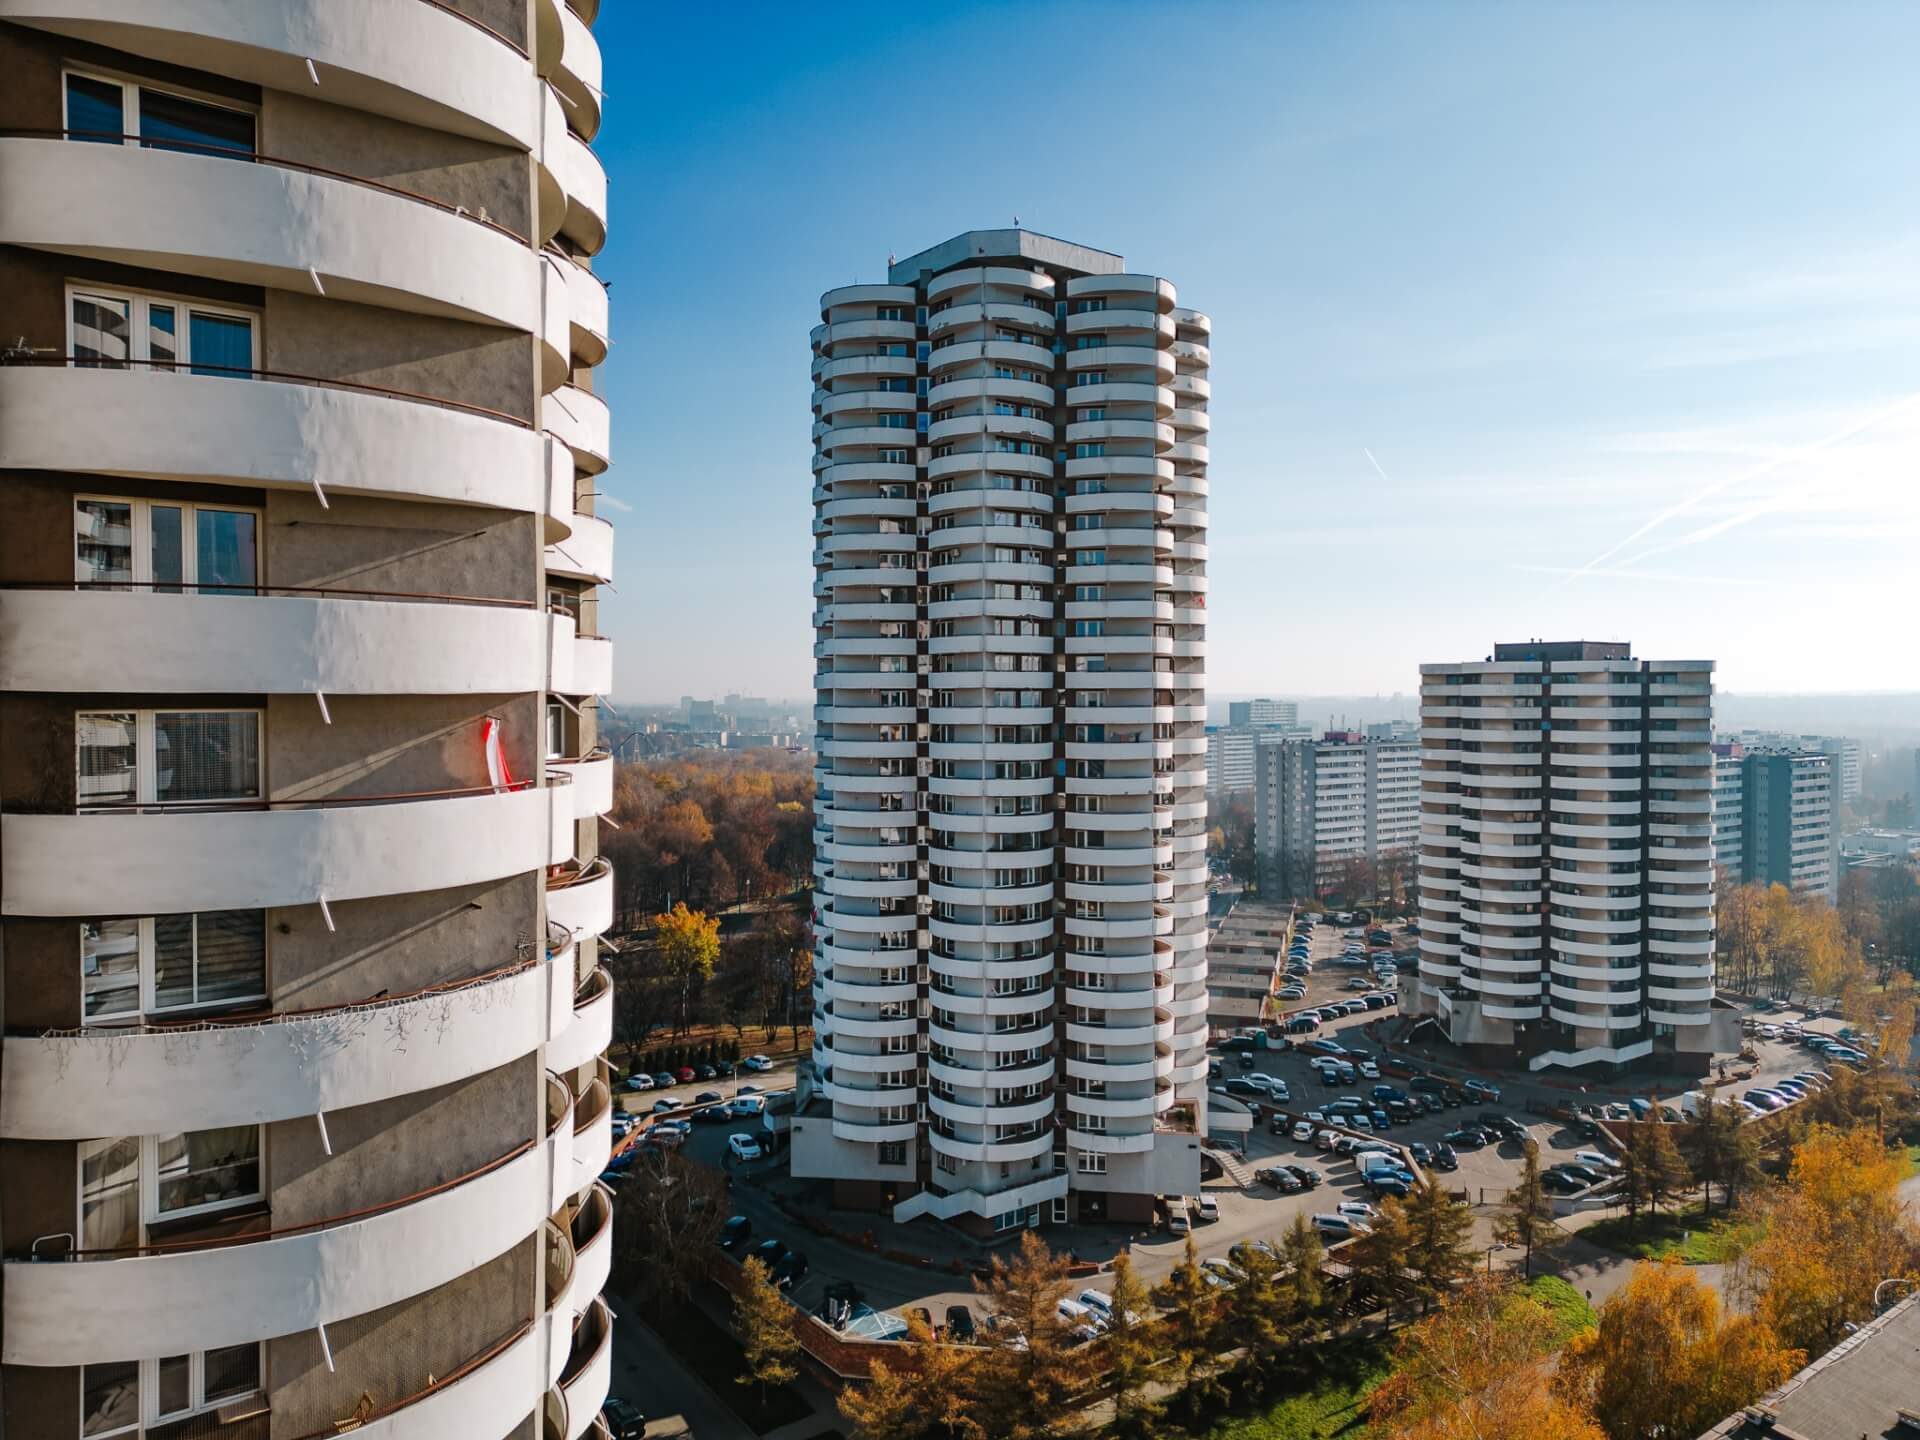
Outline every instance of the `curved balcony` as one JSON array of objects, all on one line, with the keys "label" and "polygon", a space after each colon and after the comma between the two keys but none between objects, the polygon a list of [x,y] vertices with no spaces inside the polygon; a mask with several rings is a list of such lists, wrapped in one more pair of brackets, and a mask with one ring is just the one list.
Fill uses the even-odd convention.
[{"label": "curved balcony", "polygon": [[[548,1382],[541,1363],[545,1340],[538,1325],[526,1322],[421,1389],[401,1399],[376,1407],[351,1433],[374,1440],[431,1440],[444,1435],[472,1436],[479,1440],[500,1440],[517,1433],[531,1394],[538,1394]],[[301,1436],[295,1440],[330,1440],[341,1432],[333,1425]]]},{"label": "curved balcony", "polygon": [[614,527],[611,521],[595,514],[575,513],[571,527],[572,533],[563,541],[547,545],[547,569],[549,573],[601,584],[610,583],[613,574],[612,563]]},{"label": "curved balcony", "polygon": [[570,1235],[574,1259],[568,1279],[566,1293],[557,1301],[549,1296],[549,1307],[568,1310],[574,1317],[585,1313],[593,1298],[601,1293],[609,1278],[612,1258],[613,1202],[611,1191],[597,1182],[587,1190],[585,1198],[571,1222]]},{"label": "curved balcony", "polygon": [[496,880],[566,861],[573,850],[572,798],[568,786],[530,787],[444,792],[436,796],[281,802],[253,810],[0,816],[0,914],[78,916],[99,913],[98,876],[112,874],[118,909],[129,914],[288,906],[453,888]]},{"label": "curved balcony", "polygon": [[579,1193],[595,1182],[596,1177],[604,1171],[612,1154],[612,1120],[613,1105],[610,1090],[605,1080],[596,1077],[582,1092],[574,1107],[573,1128],[571,1193]]},{"label": "curved balcony", "polygon": [[589,25],[567,5],[561,4],[559,8],[561,44],[560,59],[551,82],[562,96],[574,127],[587,140],[593,140],[601,121],[601,103],[602,55]]},{"label": "curved balcony", "polygon": [[574,1328],[572,1346],[557,1388],[565,1400],[567,1440],[578,1440],[587,1433],[601,1409],[609,1392],[612,1361],[613,1314],[603,1300],[596,1297]]},{"label": "curved balcony", "polygon": [[550,688],[561,694],[587,696],[609,694],[613,685],[612,642],[603,637],[592,635],[563,636],[560,627],[555,628],[556,649],[551,659]]},{"label": "curved balcony", "polygon": [[596,366],[605,360],[609,345],[609,301],[606,286],[595,273],[571,257],[549,250],[546,256],[564,277],[566,285],[570,348],[579,365]]},{"label": "curved balcony", "polygon": [[596,857],[580,868],[549,875],[547,882],[547,918],[550,923],[563,927],[576,939],[605,933],[613,924],[613,872],[610,863],[602,857]]},{"label": "curved balcony", "polygon": [[605,1052],[610,1042],[613,1018],[613,984],[610,974],[602,967],[596,967],[572,998],[570,1010],[572,1019],[549,1044],[546,1060],[550,1069],[572,1071]]},{"label": "curved balcony", "polygon": [[536,1232],[546,1217],[547,1163],[544,1151],[529,1141],[483,1167],[400,1201],[285,1230],[119,1251],[75,1251],[62,1262],[5,1263],[3,1362],[12,1365],[75,1366],[105,1354],[132,1359],[225,1346],[302,1331],[376,1310],[430,1290],[480,1268]]},{"label": "curved balcony", "polygon": [[217,0],[0,0],[0,19],[15,19],[113,48],[126,48],[133,33],[142,56],[298,94],[313,91],[309,60],[324,79],[323,95],[335,105],[531,151],[539,134],[539,114],[526,47],[445,4],[423,4],[418,0],[279,0],[271,6],[235,5]]},{"label": "curved balcony", "polygon": [[580,757],[548,760],[544,766],[550,773],[567,777],[573,792],[573,812],[576,818],[598,817],[612,810],[615,765],[611,754],[603,749]]},{"label": "curved balcony", "polygon": [[544,689],[552,618],[529,604],[454,596],[404,595],[395,592],[268,589],[216,594],[162,594],[147,586],[0,590],[0,690],[64,692],[365,695],[522,693]]},{"label": "curved balcony", "polygon": [[[150,365],[111,370],[74,367],[65,356],[0,366],[0,467],[227,483],[430,500],[538,513],[548,509],[544,440],[523,418],[416,394],[285,372],[261,371],[187,375]],[[114,424],[74,425],[74,415],[112,414]]]},{"label": "curved balcony", "polygon": [[606,402],[599,396],[573,385],[565,385],[543,397],[540,403],[541,426],[571,450],[577,466],[587,474],[600,474],[610,463],[610,413]]},{"label": "curved balcony", "polygon": [[[368,1003],[302,1011],[271,1012],[144,1027],[97,1026],[36,1036],[7,1036],[0,1051],[0,1134],[11,1139],[77,1139],[113,1134],[152,1134],[267,1123],[335,1111],[447,1085],[502,1066],[534,1051],[573,1016],[570,968],[547,959]],[[408,1043],[430,1034],[432,1044]]]},{"label": "curved balcony", "polygon": [[930,1146],[936,1154],[944,1154],[958,1160],[997,1163],[1016,1163],[1030,1160],[1052,1153],[1053,1133],[1051,1126],[1046,1126],[1036,1135],[1018,1139],[998,1140],[968,1140],[944,1135],[937,1128],[926,1131]]},{"label": "curved balcony", "polygon": [[605,169],[590,147],[571,131],[547,136],[546,162],[566,199],[566,209],[559,231],[590,255],[598,253],[605,243],[608,183]]},{"label": "curved balcony", "polygon": [[[536,259],[522,236],[433,201],[380,185],[260,157],[191,153],[123,144],[73,143],[58,137],[0,136],[0,242],[269,288],[310,292],[316,273],[328,298],[507,327],[537,335],[541,329],[541,282]],[[183,193],[197,198],[192,206],[177,203]]]}]

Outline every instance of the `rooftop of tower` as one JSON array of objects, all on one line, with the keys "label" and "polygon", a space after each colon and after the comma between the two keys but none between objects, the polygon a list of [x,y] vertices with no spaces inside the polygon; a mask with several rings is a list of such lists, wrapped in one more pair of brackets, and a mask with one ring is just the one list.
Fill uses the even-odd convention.
[{"label": "rooftop of tower", "polygon": [[1126,270],[1123,256],[1019,228],[967,231],[889,265],[889,284],[911,284],[972,259],[1018,260],[1092,274],[1120,274]]}]

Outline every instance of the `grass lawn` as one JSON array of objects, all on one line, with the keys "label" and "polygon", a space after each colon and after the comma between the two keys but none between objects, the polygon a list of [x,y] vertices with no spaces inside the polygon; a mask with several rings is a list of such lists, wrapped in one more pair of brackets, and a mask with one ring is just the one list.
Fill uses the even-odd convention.
[{"label": "grass lawn", "polygon": [[1557,1349],[1574,1334],[1596,1323],[1595,1311],[1579,1290],[1561,1278],[1553,1276],[1542,1276],[1525,1283],[1521,1288],[1534,1299],[1551,1311],[1560,1325],[1554,1342]]},{"label": "grass lawn", "polygon": [[1390,1369],[1391,1345],[1378,1340],[1334,1342],[1319,1348],[1309,1361],[1304,1356],[1295,1378],[1295,1387],[1261,1413],[1224,1421],[1207,1432],[1204,1440],[1331,1440],[1335,1437],[1357,1440],[1367,1432],[1364,1399]]},{"label": "grass lawn", "polygon": [[1672,1254],[1687,1264],[1725,1263],[1753,1238],[1753,1227],[1718,1213],[1707,1220],[1698,1205],[1688,1205],[1677,1211],[1641,1214],[1630,1230],[1626,1215],[1613,1217],[1577,1232],[1584,1239],[1633,1258],[1657,1260]]}]

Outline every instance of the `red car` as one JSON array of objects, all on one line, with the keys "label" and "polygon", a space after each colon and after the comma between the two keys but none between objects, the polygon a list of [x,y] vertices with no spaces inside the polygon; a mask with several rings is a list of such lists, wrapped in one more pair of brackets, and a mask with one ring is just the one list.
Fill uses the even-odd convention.
[{"label": "red car", "polygon": [[676,1073],[679,1080],[684,1083],[691,1082],[696,1079],[696,1072],[690,1067],[681,1067]]}]

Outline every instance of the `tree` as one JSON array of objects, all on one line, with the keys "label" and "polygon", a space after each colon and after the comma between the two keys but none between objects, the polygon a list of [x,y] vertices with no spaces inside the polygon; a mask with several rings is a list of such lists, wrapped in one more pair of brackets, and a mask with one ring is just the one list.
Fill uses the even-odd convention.
[{"label": "tree", "polygon": [[844,1387],[837,1398],[838,1408],[863,1440],[987,1440],[987,1434],[971,1413],[974,1370],[980,1352],[972,1347],[939,1343],[918,1314],[909,1314],[906,1362],[897,1370],[878,1359],[871,1362],[869,1383]]},{"label": "tree", "polygon": [[793,1329],[791,1307],[770,1279],[767,1267],[756,1257],[750,1257],[743,1266],[744,1288],[734,1298],[733,1320],[746,1361],[746,1370],[736,1378],[736,1383],[757,1385],[763,1404],[768,1388],[790,1384],[799,1374],[794,1361],[802,1346]]},{"label": "tree", "polygon": [[1543,1371],[1543,1359],[1556,1343],[1559,1322],[1546,1307],[1513,1288],[1505,1278],[1473,1274],[1437,1313],[1406,1330],[1397,1344],[1395,1368],[1367,1400],[1375,1434],[1391,1440],[1605,1440],[1580,1407],[1552,1393]]},{"label": "tree", "polygon": [[1086,1356],[1071,1343],[1070,1328],[1057,1311],[1069,1287],[1067,1262],[1050,1251],[1033,1230],[1025,1230],[1013,1259],[993,1258],[986,1278],[976,1282],[994,1323],[987,1328],[976,1377],[974,1415],[995,1440],[1037,1440],[1073,1428],[1079,1421],[1074,1401],[1087,1379]]},{"label": "tree", "polygon": [[1727,1208],[1732,1208],[1739,1194],[1759,1178],[1759,1146],[1743,1122],[1741,1109],[1732,1102],[1718,1099],[1713,1087],[1703,1091],[1702,1104],[1680,1128],[1678,1146],[1702,1194],[1703,1213],[1711,1214],[1712,1188],[1721,1187]]},{"label": "tree", "polygon": [[1273,1375],[1289,1346],[1286,1308],[1278,1282],[1280,1264],[1277,1253],[1269,1247],[1248,1244],[1239,1251],[1237,1261],[1246,1276],[1227,1297],[1224,1322],[1230,1344],[1244,1353],[1240,1368],[1260,1387]]},{"label": "tree", "polygon": [[1164,1323],[1171,1346],[1172,1369],[1187,1386],[1189,1402],[1204,1403],[1214,1391],[1213,1361],[1216,1352],[1219,1315],[1214,1289],[1199,1266],[1195,1240],[1189,1232],[1181,1260],[1153,1294],[1156,1302],[1167,1312]]},{"label": "tree", "polygon": [[1636,1228],[1638,1215],[1643,1208],[1659,1209],[1660,1204],[1676,1195],[1689,1179],[1688,1172],[1664,1121],[1639,1121],[1629,1123],[1622,1155],[1622,1174],[1631,1229]]},{"label": "tree", "polygon": [[1133,1270],[1129,1253],[1123,1250],[1115,1259],[1109,1293],[1112,1301],[1112,1317],[1101,1339],[1101,1355],[1115,1408],[1114,1432],[1122,1440],[1147,1440],[1156,1434],[1163,1406],[1151,1398],[1149,1387],[1159,1358],[1155,1343],[1150,1294]]},{"label": "tree", "polygon": [[1292,1225],[1281,1240],[1282,1273],[1279,1282],[1289,1328],[1296,1340],[1317,1333],[1325,1308],[1325,1291],[1321,1268],[1324,1257],[1324,1248],[1319,1235],[1312,1227],[1304,1214],[1296,1214]]},{"label": "tree", "polygon": [[1560,1397],[1589,1411],[1612,1440],[1694,1436],[1792,1376],[1804,1361],[1804,1353],[1785,1348],[1762,1319],[1723,1315],[1718,1295],[1672,1257],[1661,1264],[1637,1264],[1627,1284],[1601,1307],[1597,1326],[1576,1335],[1563,1355],[1554,1384]]},{"label": "tree", "polygon": [[1865,1126],[1846,1131],[1815,1124],[1795,1152],[1788,1179],[1758,1207],[1765,1221],[1764,1234],[1736,1262],[1732,1277],[1734,1293],[1787,1344],[1818,1355],[1837,1342],[1847,1324],[1872,1317],[1874,1289],[1884,1278],[1920,1274],[1920,1234],[1897,1195],[1905,1167]]},{"label": "tree", "polygon": [[665,974],[680,983],[682,996],[679,1028],[682,1033],[691,1025],[691,995],[694,980],[704,981],[711,977],[719,954],[718,921],[699,911],[689,910],[684,902],[678,902],[671,912],[655,915],[653,942]]},{"label": "tree", "polygon": [[1501,1243],[1520,1246],[1524,1250],[1523,1276],[1531,1279],[1531,1261],[1536,1249],[1546,1250],[1567,1237],[1555,1222],[1550,1201],[1542,1185],[1538,1144],[1530,1140],[1526,1144],[1522,1175],[1518,1184],[1506,1193],[1504,1210],[1496,1225],[1496,1237]]},{"label": "tree", "polygon": [[613,1231],[613,1278],[621,1293],[644,1305],[673,1306],[687,1302],[694,1289],[705,1279],[724,1214],[724,1182],[713,1169],[683,1160],[678,1154],[650,1146],[642,1148],[620,1189],[619,1220]]},{"label": "tree", "polygon": [[1406,1263],[1423,1298],[1423,1307],[1449,1292],[1456,1281],[1473,1271],[1474,1259],[1471,1243],[1473,1219],[1470,1208],[1451,1199],[1439,1186],[1430,1181],[1416,1186],[1403,1204],[1409,1239]]},{"label": "tree", "polygon": [[1363,1278],[1385,1309],[1388,1329],[1393,1325],[1395,1299],[1412,1288],[1408,1276],[1414,1240],[1407,1213],[1400,1200],[1390,1197],[1382,1202],[1379,1215],[1369,1222],[1371,1230],[1346,1248],[1342,1255],[1358,1277]]}]

